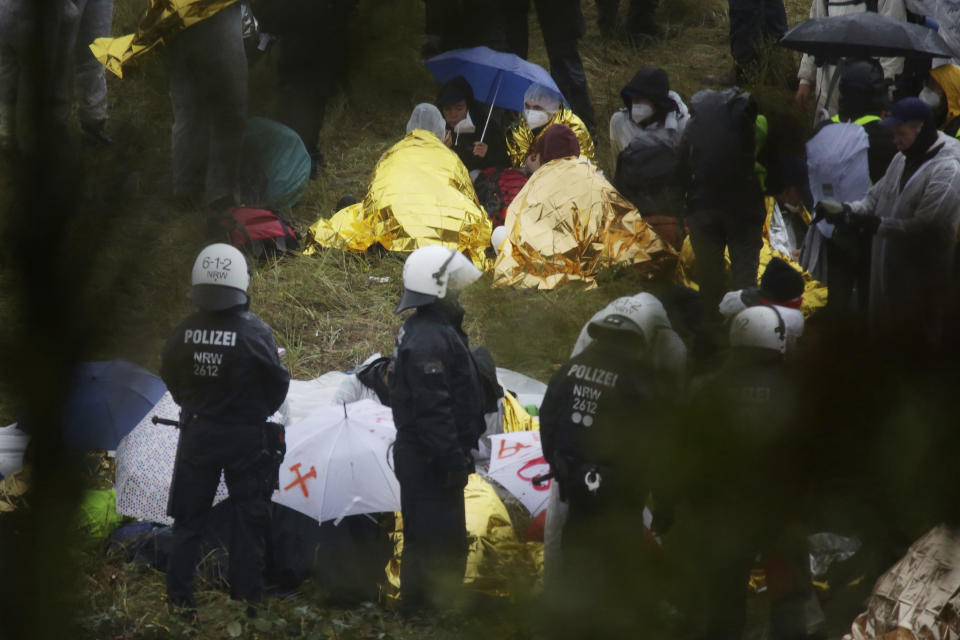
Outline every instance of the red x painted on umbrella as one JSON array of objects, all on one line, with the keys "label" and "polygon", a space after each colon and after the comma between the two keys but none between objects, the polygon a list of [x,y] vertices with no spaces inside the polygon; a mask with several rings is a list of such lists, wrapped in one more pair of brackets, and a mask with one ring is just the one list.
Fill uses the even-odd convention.
[{"label": "red x painted on umbrella", "polygon": [[304,497],[309,497],[309,493],[306,484],[306,480],[310,478],[317,478],[317,474],[315,467],[311,466],[310,471],[303,475],[300,472],[301,462],[290,466],[290,471],[296,474],[297,478],[283,489],[287,491],[299,484],[303,493]]}]

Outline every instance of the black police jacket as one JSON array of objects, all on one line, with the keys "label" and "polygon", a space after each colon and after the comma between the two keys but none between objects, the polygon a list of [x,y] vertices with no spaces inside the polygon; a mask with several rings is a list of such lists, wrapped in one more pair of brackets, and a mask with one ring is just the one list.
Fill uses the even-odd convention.
[{"label": "black police jacket", "polygon": [[651,431],[658,420],[660,400],[656,397],[655,374],[615,340],[606,339],[595,341],[561,367],[552,377],[540,409],[541,441],[545,457],[567,495],[582,493],[584,476],[589,469],[597,466],[605,478],[624,479],[617,485],[637,487],[641,494],[648,485],[647,470],[642,462],[647,452]]},{"label": "black police jacket", "polygon": [[413,447],[439,468],[455,469],[469,465],[469,451],[477,446],[477,440],[484,431],[484,394],[477,369],[468,346],[468,340],[460,327],[464,312],[454,305],[438,302],[417,309],[406,321],[398,334],[390,379],[390,399],[397,431],[397,445]]},{"label": "black police jacket", "polygon": [[197,418],[223,423],[261,423],[279,409],[287,394],[290,376],[280,361],[271,328],[246,309],[245,305],[221,311],[200,311],[190,316],[174,329],[164,349],[161,376],[182,411],[182,420]]}]

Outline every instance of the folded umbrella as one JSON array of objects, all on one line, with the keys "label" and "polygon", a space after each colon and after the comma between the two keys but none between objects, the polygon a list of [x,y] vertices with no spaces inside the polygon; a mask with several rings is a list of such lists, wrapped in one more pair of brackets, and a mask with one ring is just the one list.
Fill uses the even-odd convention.
[{"label": "folded umbrella", "polygon": [[872,12],[865,12],[840,16],[809,19],[790,29],[777,43],[781,46],[809,54],[824,60],[836,60],[846,57],[892,57],[910,55],[924,55],[932,57],[951,57],[952,53],[948,45],[939,34],[931,29]]}]

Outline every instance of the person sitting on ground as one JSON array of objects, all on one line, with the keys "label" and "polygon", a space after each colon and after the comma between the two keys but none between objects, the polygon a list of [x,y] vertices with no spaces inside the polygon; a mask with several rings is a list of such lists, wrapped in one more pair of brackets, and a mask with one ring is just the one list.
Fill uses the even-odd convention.
[{"label": "person sitting on ground", "polygon": [[641,218],[638,212],[606,179],[597,167],[580,157],[576,134],[565,125],[551,125],[536,143],[530,155],[531,177],[509,207],[505,218],[506,237],[500,244],[494,271],[494,285],[551,289],[566,281],[581,281],[591,286],[601,268],[614,265],[633,268],[643,272],[657,271],[673,261],[674,252]]},{"label": "person sitting on ground", "polygon": [[520,168],[524,166],[536,140],[553,124],[563,124],[575,132],[580,149],[580,154],[592,161],[596,161],[593,141],[583,121],[567,106],[561,102],[561,98],[555,91],[534,82],[526,91],[524,97],[524,114],[506,134],[507,153],[513,167]]},{"label": "person sitting on ground", "polygon": [[781,160],[778,179],[770,182],[777,182],[776,195],[766,197],[767,216],[763,226],[763,234],[773,249],[790,257],[795,261],[799,258],[804,238],[811,221],[811,217],[806,205],[810,198],[806,165],[802,159],[795,157],[786,157]]},{"label": "person sitting on ground", "polygon": [[801,308],[805,284],[801,273],[784,260],[775,257],[770,260],[761,278],[759,286],[736,291],[727,292],[720,304],[719,311],[724,317],[731,318],[748,307],[767,305],[776,306],[786,326],[787,352],[792,352],[797,341],[802,336],[804,328],[804,317]]},{"label": "person sitting on ground", "polygon": [[610,132],[611,148],[615,156],[627,148],[634,139],[643,136],[655,136],[676,145],[679,141],[689,117],[689,112],[686,105],[677,93],[671,90],[667,73],[662,69],[655,67],[642,67],[621,91],[624,107],[615,112],[610,119]]},{"label": "person sitting on ground", "polygon": [[450,133],[449,144],[470,172],[491,167],[502,168],[508,166],[504,138],[498,110],[491,112],[488,106],[480,104],[474,97],[472,88],[462,76],[457,76],[441,87],[436,102],[443,115],[447,129]]},{"label": "person sitting on ground", "polygon": [[927,103],[934,115],[938,128],[947,135],[960,138],[960,65],[947,64],[931,69],[919,97]]},{"label": "person sitting on ground", "polygon": [[[310,242],[321,247],[363,252],[377,245],[388,251],[409,253],[422,246],[440,244],[461,251],[482,267],[491,232],[490,220],[479,202],[465,165],[442,141],[449,135],[443,116],[434,104],[422,103],[415,107],[406,126],[406,136],[381,155],[371,176],[366,196],[359,202],[337,212],[332,218],[322,217],[310,228]],[[307,246],[307,255],[317,250],[316,246]]]}]

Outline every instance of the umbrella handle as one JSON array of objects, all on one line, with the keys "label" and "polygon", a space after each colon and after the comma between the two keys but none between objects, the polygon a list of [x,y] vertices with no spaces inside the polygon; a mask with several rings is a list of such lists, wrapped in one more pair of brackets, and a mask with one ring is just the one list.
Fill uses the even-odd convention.
[{"label": "umbrella handle", "polygon": [[531,481],[532,484],[537,487],[541,486],[543,483],[555,477],[555,473],[551,472],[546,474],[534,476]]},{"label": "umbrella handle", "polygon": [[502,81],[502,71],[498,70],[497,77],[497,85],[493,97],[490,101],[490,107],[479,142],[483,142],[492,114],[495,101],[498,95],[500,86]]}]

